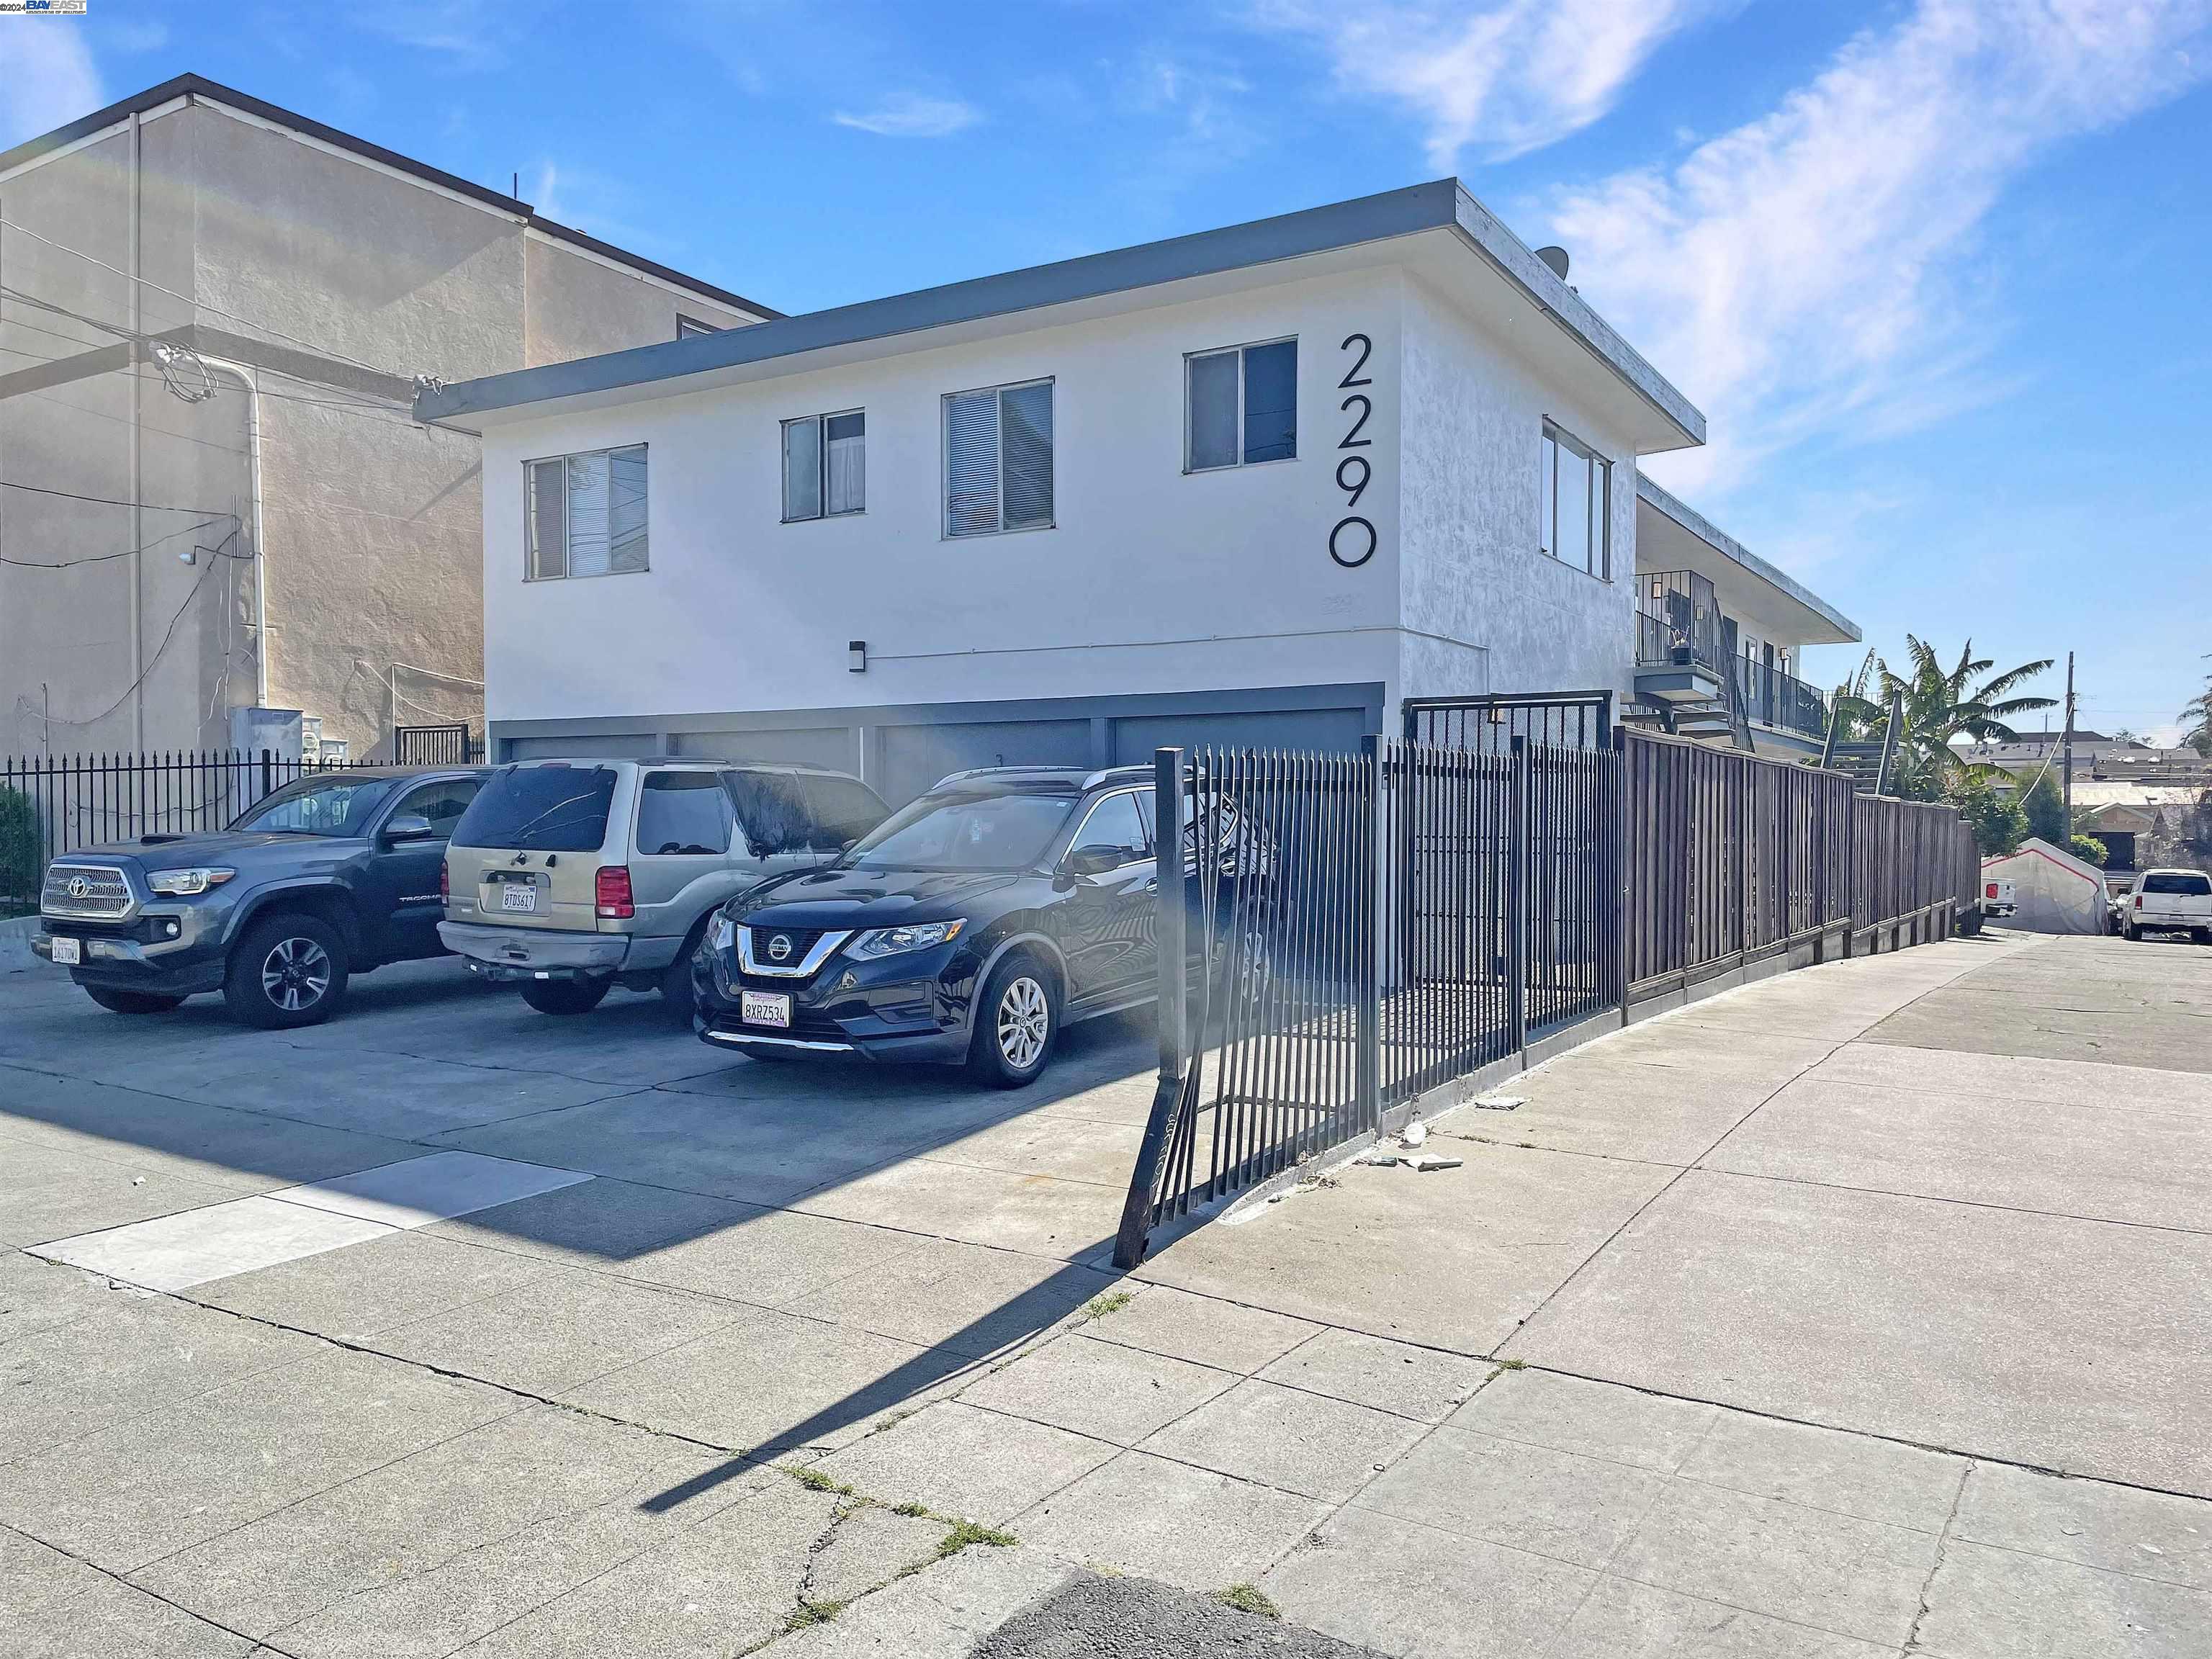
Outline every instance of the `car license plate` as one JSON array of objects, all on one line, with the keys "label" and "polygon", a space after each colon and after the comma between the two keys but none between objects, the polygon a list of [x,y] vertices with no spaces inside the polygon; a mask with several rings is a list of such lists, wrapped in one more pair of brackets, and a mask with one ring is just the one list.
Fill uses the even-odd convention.
[{"label": "car license plate", "polygon": [[788,1030],[792,1023],[792,997],[788,994],[745,989],[741,992],[740,1013],[743,1023]]},{"label": "car license plate", "polygon": [[501,898],[501,909],[509,912],[534,912],[537,908],[537,890],[535,885],[519,883],[502,884]]},{"label": "car license plate", "polygon": [[52,959],[55,964],[70,966],[80,965],[82,961],[81,941],[75,938],[58,935],[52,939]]}]

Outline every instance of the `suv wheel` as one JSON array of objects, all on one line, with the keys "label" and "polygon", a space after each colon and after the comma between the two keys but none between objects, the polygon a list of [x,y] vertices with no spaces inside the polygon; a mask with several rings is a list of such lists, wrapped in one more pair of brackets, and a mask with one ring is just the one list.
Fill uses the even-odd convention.
[{"label": "suv wheel", "polygon": [[595,979],[530,981],[524,983],[520,992],[525,1003],[539,1012],[558,1016],[581,1015],[592,1012],[604,1000],[611,986],[611,979],[604,977]]},{"label": "suv wheel", "polygon": [[990,975],[975,1005],[969,1065],[979,1079],[994,1087],[1017,1088],[1036,1079],[1048,1063],[1060,1025],[1059,998],[1054,977],[1025,954],[1008,956]]},{"label": "suv wheel", "polygon": [[86,986],[87,994],[100,1007],[121,1014],[149,1014],[172,1011],[183,1002],[183,997]]},{"label": "suv wheel", "polygon": [[267,1029],[289,1029],[318,1023],[327,1018],[344,996],[349,967],[344,940],[337,930],[319,917],[288,913],[256,923],[232,951],[223,991],[228,1012],[241,1022]]},{"label": "suv wheel", "polygon": [[662,997],[689,1017],[695,1006],[694,960],[702,945],[708,921],[713,914],[710,910],[708,917],[702,917],[684,939],[669,969],[663,974],[659,988]]}]

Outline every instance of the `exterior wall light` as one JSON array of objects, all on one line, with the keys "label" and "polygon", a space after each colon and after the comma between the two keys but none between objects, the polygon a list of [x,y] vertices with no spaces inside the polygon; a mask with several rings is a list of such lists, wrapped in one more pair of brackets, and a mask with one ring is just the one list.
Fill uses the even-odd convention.
[{"label": "exterior wall light", "polygon": [[848,641],[848,667],[850,672],[855,673],[865,673],[867,668],[867,646],[865,641],[857,640]]}]

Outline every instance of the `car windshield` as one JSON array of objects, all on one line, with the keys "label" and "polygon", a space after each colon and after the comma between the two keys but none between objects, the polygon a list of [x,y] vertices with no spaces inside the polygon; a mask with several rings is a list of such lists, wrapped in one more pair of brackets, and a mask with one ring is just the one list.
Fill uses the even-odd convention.
[{"label": "car windshield", "polygon": [[616,775],[613,769],[549,764],[507,768],[494,773],[475,798],[453,831],[453,846],[543,852],[596,851],[605,842]]},{"label": "car windshield", "polygon": [[900,811],[862,840],[841,864],[845,868],[987,871],[1016,871],[1036,866],[1078,803],[1073,794],[988,793],[926,796]]},{"label": "car windshield", "polygon": [[2141,884],[2144,893],[2183,896],[2212,896],[2212,878],[2202,873],[2181,872],[2163,872],[2147,875]]},{"label": "car windshield", "polygon": [[302,834],[336,837],[365,836],[367,823],[394,786],[388,778],[332,776],[299,780],[275,792],[237,818],[230,826],[233,830]]}]

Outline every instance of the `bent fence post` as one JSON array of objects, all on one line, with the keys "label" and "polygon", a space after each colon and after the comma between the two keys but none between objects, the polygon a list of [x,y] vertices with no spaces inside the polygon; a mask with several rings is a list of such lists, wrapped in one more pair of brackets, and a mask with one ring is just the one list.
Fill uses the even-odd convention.
[{"label": "bent fence post", "polygon": [[1158,1007],[1159,1072],[1155,1092],[1117,1233],[1113,1259],[1116,1268],[1132,1269],[1143,1261],[1160,1195],[1167,1151],[1172,1141],[1182,1102],[1188,1063],[1186,928],[1187,901],[1183,839],[1183,771],[1181,750],[1164,748],[1155,751]]}]

